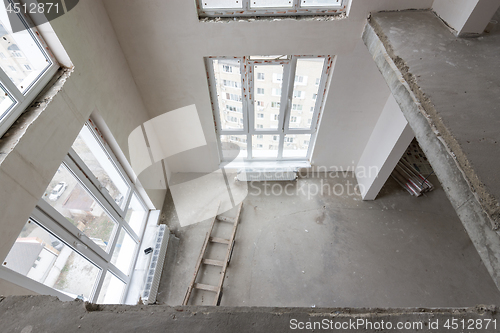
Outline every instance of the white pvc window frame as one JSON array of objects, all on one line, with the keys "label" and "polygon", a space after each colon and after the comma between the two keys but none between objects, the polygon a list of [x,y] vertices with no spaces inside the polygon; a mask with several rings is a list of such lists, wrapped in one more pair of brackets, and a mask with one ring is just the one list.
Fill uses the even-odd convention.
[{"label": "white pvc window frame", "polygon": [[[291,56],[281,56],[274,59],[259,59],[248,56],[240,57],[209,57],[205,58],[214,117],[218,143],[220,163],[229,162],[229,159],[224,158],[222,151],[221,135],[246,135],[247,157],[243,159],[244,162],[263,161],[276,162],[274,161],[310,162],[315,143],[321,115],[327,95],[326,90],[333,64],[333,56],[319,56],[293,55]],[[291,114],[294,86],[294,81],[297,63],[299,58],[324,58],[324,63],[310,128],[289,128]],[[253,70],[256,65],[260,66],[271,65],[283,65],[282,90],[277,129],[265,129],[255,128],[255,116],[253,95],[255,95]],[[223,59],[239,60],[242,80],[241,91],[242,95],[243,129],[222,129],[219,105],[213,61]],[[284,139],[286,135],[299,135],[302,134],[311,134],[306,158],[300,157],[283,157]],[[253,135],[274,135],[279,136],[277,157],[254,157],[252,151]]]},{"label": "white pvc window frame", "polygon": [[[16,14],[25,26],[27,30],[30,34],[37,46],[45,57],[48,63],[46,68],[42,71],[36,80],[22,92],[16,86],[10,79],[6,73],[0,68],[0,94],[4,91],[7,97],[11,98],[14,102],[10,108],[0,115],[0,138],[5,133],[33,101],[53,77],[59,68],[59,64],[53,55],[50,53],[47,45],[34,25],[31,21],[31,19],[22,13]],[[10,4],[21,3],[17,0],[7,0]],[[3,1],[0,5],[4,5]]]},{"label": "white pvc window frame", "polygon": [[204,0],[195,0],[198,10],[198,14],[200,18],[215,17],[257,17],[262,16],[266,17],[281,16],[300,16],[323,15],[336,15],[346,13],[350,0],[336,0],[336,5],[326,6],[304,6],[301,4],[302,0],[291,0],[290,6],[286,7],[252,7],[252,0],[242,0],[236,1],[241,5],[228,8],[206,8],[204,5]]},{"label": "white pvc window frame", "polygon": [[[127,176],[111,150],[99,135],[90,119],[86,124],[117,168],[130,188],[124,200],[126,204],[122,210],[111,197],[105,188],[103,188],[91,171],[72,149],[65,157],[62,163],[76,179],[87,192],[105,211],[112,220],[116,223],[110,240],[109,251],[104,250],[82,232],[42,198],[38,202],[36,207],[31,215],[30,220],[60,239],[68,246],[96,266],[100,271],[90,297],[87,301],[97,303],[105,279],[107,274],[111,274],[127,285],[121,296],[121,303],[127,294],[132,277],[132,273],[139,254],[140,247],[149,216],[149,211],[136,187]],[[126,231],[136,244],[136,249],[127,272],[123,272],[111,262],[122,229]],[[57,296],[61,299],[68,300],[67,295],[2,266],[0,270],[0,276],[11,282],[22,286],[40,294],[48,294]],[[145,211],[140,234],[136,233],[130,225],[126,222],[125,217],[132,198],[134,194]]]}]

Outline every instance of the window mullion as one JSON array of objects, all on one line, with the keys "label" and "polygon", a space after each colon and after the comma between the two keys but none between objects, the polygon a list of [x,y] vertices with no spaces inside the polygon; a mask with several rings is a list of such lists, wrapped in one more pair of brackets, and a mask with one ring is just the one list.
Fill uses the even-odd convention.
[{"label": "window mullion", "polygon": [[124,213],[123,218],[125,218],[127,211],[129,208],[130,203],[132,199],[134,192],[135,194],[134,188],[131,187],[130,194],[126,200],[124,207]]},{"label": "window mullion", "polygon": [[249,57],[242,57],[240,61],[240,66],[242,95],[242,103],[243,125],[243,132],[248,134],[249,124],[249,119],[248,114],[249,106],[251,103],[251,96],[253,93],[253,87],[251,87],[251,82],[253,82],[250,75],[247,73],[246,68],[250,68],[247,62]]},{"label": "window mullion", "polygon": [[[107,265],[107,269],[113,273],[114,275],[127,284],[130,282],[130,277],[128,274],[124,273],[113,264],[111,262]],[[131,265],[130,269],[131,271],[133,267]]]},{"label": "window mullion", "polygon": [[[35,208],[32,214],[33,219],[38,223],[69,245],[71,249],[80,254],[85,258],[102,270],[106,269],[107,265],[107,260],[103,258],[95,252],[89,244],[85,243],[80,239],[72,233],[67,230],[61,225],[51,217],[50,217],[44,212],[39,208]],[[82,246],[78,248],[78,244],[81,244]]]},{"label": "window mullion", "polygon": [[126,229],[126,230],[133,239],[134,241],[139,242],[140,238],[139,237],[135,232],[130,226],[128,223],[123,223],[123,228]]},{"label": "window mullion", "polygon": [[19,104],[24,101],[25,97],[24,96],[10,79],[6,73],[1,69],[0,70],[0,80],[2,84],[14,98],[18,103]]},{"label": "window mullion", "polygon": [[250,133],[254,131],[255,129],[255,105],[254,101],[255,99],[251,97],[255,94],[254,80],[251,74],[255,72],[255,66],[253,65],[248,65],[252,67],[248,67],[246,68],[250,68],[250,73],[248,76],[248,87],[249,85],[248,94],[248,115],[247,115],[249,119],[248,126],[248,132]]},{"label": "window mullion", "polygon": [[278,160],[282,160],[283,158],[284,141],[284,137],[285,135],[283,132],[279,134],[279,138],[278,153]]},{"label": "window mullion", "polygon": [[8,281],[14,284],[42,295],[50,295],[58,297],[62,301],[71,301],[75,299],[56,289],[43,284],[17,272],[8,268],[4,266],[0,266],[0,279]]},{"label": "window mullion", "polygon": [[293,6],[295,10],[298,10],[300,7],[300,0],[293,0]]},{"label": "window mullion", "polygon": [[216,124],[216,131],[221,134],[222,128],[220,116],[220,112],[217,93],[217,88],[215,79],[214,74],[213,58],[208,58],[206,61],[208,69],[208,76],[209,84],[212,89],[210,89],[211,93],[212,100],[216,102],[212,103],[214,111],[215,120]]},{"label": "window mullion", "polygon": [[99,279],[94,289],[94,292],[92,297],[91,302],[92,303],[96,304],[100,295],[106,274],[108,274],[108,272],[106,269],[102,269],[100,275]]},{"label": "window mullion", "polygon": [[109,147],[106,142],[104,142],[100,133],[96,132],[95,126],[90,118],[85,124],[92,134],[107,156],[112,162],[113,166],[118,172],[127,185],[129,185],[129,190],[127,194],[129,196],[131,195],[133,182],[132,182],[118,160]]},{"label": "window mullion", "polygon": [[[252,134],[255,130],[254,108],[254,104],[251,97],[255,93],[254,88],[254,82],[253,78],[249,75],[247,75],[248,92],[247,111],[248,124],[247,131],[247,159],[253,159],[253,152],[252,145],[253,141]],[[255,72],[255,68],[253,64],[248,64],[246,68],[248,69],[252,67],[251,72]]]},{"label": "window mullion", "polygon": [[244,11],[248,11],[250,8],[250,0],[242,0],[242,5],[244,6],[242,6]]},{"label": "window mullion", "polygon": [[[35,211],[38,210],[45,213],[46,217],[50,217],[51,224],[55,223],[59,225],[67,231],[74,239],[72,242],[76,241],[84,245],[95,253],[104,260],[110,260],[111,255],[105,251],[92,241],[89,237],[82,233],[54,208],[44,201],[44,199],[40,199],[38,203]],[[42,221],[39,222],[48,221],[46,220]]]},{"label": "window mullion", "polygon": [[323,66],[322,75],[321,77],[316,100],[314,112],[310,129],[314,132],[318,131],[317,130],[318,124],[318,120],[323,104],[325,100],[325,95],[326,87],[329,75],[328,74],[328,68],[331,68],[332,63],[332,59],[329,57],[325,59]]},{"label": "window mullion", "polygon": [[313,132],[315,133],[312,133],[310,138],[308,150],[306,157],[306,159],[308,159],[310,161],[312,157],[313,147],[315,144],[316,140],[317,132]]},{"label": "window mullion", "polygon": [[292,57],[291,61],[289,65],[285,67],[286,71],[286,81],[284,77],[284,82],[286,82],[286,88],[283,84],[283,91],[287,92],[281,96],[285,99],[285,107],[283,113],[283,123],[280,122],[282,132],[285,132],[289,127],[290,115],[290,111],[292,107],[294,83],[296,64],[297,62],[295,57]]},{"label": "window mullion", "polygon": [[253,158],[252,153],[253,155],[252,148],[252,137],[250,133],[248,133],[247,136],[247,159],[251,159]]},{"label": "window mullion", "polygon": [[70,148],[68,152],[69,157],[74,161],[83,172],[88,179],[92,182],[95,187],[106,200],[106,201],[117,213],[120,217],[124,217],[125,211],[119,207],[117,203],[113,199],[107,190],[100,182],[91,171],[76,152],[71,148]]},{"label": "window mullion", "polygon": [[104,196],[96,185],[90,181],[90,180],[80,168],[67,154],[63,161],[66,165],[80,182],[90,193],[89,193],[101,206],[112,219],[120,224],[121,224],[122,218],[112,207],[107,201]]}]

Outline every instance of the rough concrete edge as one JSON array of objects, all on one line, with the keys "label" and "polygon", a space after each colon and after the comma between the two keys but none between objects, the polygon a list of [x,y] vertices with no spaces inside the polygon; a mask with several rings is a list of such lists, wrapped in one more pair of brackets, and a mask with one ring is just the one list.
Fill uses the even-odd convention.
[{"label": "rough concrete edge", "polygon": [[74,70],[74,68],[60,68],[46,86],[34,100],[0,139],[0,165],[1,165],[9,153],[15,149],[15,148],[27,131],[31,124],[33,124],[40,115],[48,106],[52,100],[62,89],[66,80],[70,77]]},{"label": "rough concrete edge", "polygon": [[[415,94],[411,86],[419,88],[414,81],[412,85],[406,80],[412,76],[406,69],[401,71],[398,66],[406,66],[400,57],[390,56],[387,40],[378,34],[373,27],[373,19],[365,27],[362,38],[400,107],[408,121],[440,180],[446,193],[462,222],[485,265],[497,286],[500,288],[500,237],[491,227],[491,219],[477,198],[458,162],[455,155],[445,141],[441,130],[426,109],[431,103],[420,90]],[[434,108],[430,110],[436,115]]]},{"label": "rough concrete edge", "polygon": [[352,308],[348,307],[324,308],[296,307],[279,307],[249,306],[237,307],[215,306],[179,306],[155,305],[113,305],[93,304],[76,299],[69,302],[63,302],[54,296],[40,295],[36,296],[32,295],[26,296],[5,296],[0,303],[0,317],[5,308],[12,310],[16,303],[22,303],[28,301],[32,301],[41,304],[45,307],[50,303],[57,303],[62,307],[78,307],[87,312],[96,312],[129,313],[145,311],[151,314],[156,312],[161,313],[183,313],[188,315],[195,314],[224,313],[236,314],[239,313],[263,313],[277,315],[304,313],[314,317],[320,316],[341,317],[352,317],[362,315],[367,315],[384,316],[398,314],[417,314],[421,315],[426,314],[432,315],[441,314],[469,314],[473,313],[483,315],[487,313],[495,315],[500,313],[500,308],[495,305],[478,305],[471,307],[438,307],[434,308],[430,307],[388,308]]},{"label": "rough concrete edge", "polygon": [[[384,46],[387,53],[393,61],[408,85],[411,91],[416,97],[421,106],[420,110],[427,119],[436,134],[440,139],[456,162],[459,169],[462,173],[477,201],[483,208],[490,221],[493,230],[500,230],[500,205],[495,197],[487,191],[486,185],[480,179],[473,169],[466,155],[461,148],[458,142],[444,124],[431,101],[420,88],[414,75],[413,76],[404,60],[397,56],[387,38],[383,33],[381,28],[376,21],[376,17],[370,16],[369,24],[381,41]],[[421,10],[433,14],[449,29],[445,22],[436,15],[433,11],[427,10]]]}]

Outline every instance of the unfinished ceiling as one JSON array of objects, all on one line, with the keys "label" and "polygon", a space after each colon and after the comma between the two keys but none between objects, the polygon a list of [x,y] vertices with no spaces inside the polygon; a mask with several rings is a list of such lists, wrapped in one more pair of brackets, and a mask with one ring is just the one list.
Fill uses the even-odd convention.
[{"label": "unfinished ceiling", "polygon": [[389,96],[389,90],[360,38],[369,13],[381,10],[395,10],[411,8],[430,8],[433,0],[388,0],[384,1],[364,0],[353,0],[348,18],[339,20],[289,19],[271,20],[267,19],[250,22],[213,23],[199,21],[194,1],[165,1],[103,0],[134,78],[151,118],[187,105],[196,104],[208,145],[169,160],[169,167],[172,172],[210,172],[218,167],[218,157],[211,105],[203,56],[241,56],[254,54],[288,54],[337,55],[333,76],[312,162],[317,166],[348,168],[356,165],[377,120]]}]

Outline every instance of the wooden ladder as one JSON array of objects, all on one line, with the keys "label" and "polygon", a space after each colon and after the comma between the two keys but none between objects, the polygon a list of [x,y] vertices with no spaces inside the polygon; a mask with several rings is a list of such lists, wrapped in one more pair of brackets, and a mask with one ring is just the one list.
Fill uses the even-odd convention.
[{"label": "wooden ladder", "polygon": [[[222,295],[222,288],[228,264],[230,262],[234,246],[234,240],[240,217],[242,206],[240,202],[235,219],[226,216],[216,215],[213,219],[209,231],[206,236],[197,262],[192,280],[187,290],[183,303],[183,305],[187,305],[191,296],[193,289],[198,289],[213,292],[216,294],[213,304],[215,306],[219,306]],[[218,286],[196,283],[196,280],[202,264],[207,265],[219,266],[222,267],[221,275]],[[227,250],[224,262],[223,261],[205,258],[208,246],[211,243],[227,244]],[[212,237],[212,234],[214,227],[216,221],[222,222],[233,223],[234,225],[232,230],[231,237],[227,239]],[[217,211],[217,213],[220,206],[220,203]]]}]

